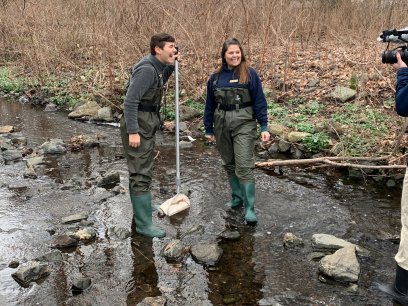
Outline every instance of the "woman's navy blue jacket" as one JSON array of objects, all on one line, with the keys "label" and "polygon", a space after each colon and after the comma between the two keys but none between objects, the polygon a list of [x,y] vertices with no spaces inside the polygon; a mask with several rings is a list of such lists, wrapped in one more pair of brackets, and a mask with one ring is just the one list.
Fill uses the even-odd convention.
[{"label": "woman's navy blue jacket", "polygon": [[408,117],[408,67],[403,67],[405,68],[400,68],[397,73],[396,95],[396,110],[397,114],[404,117]]},{"label": "woman's navy blue jacket", "polygon": [[[255,69],[251,68],[249,69],[250,75],[250,81],[246,84],[238,84],[238,82],[231,82],[229,81],[239,79],[240,76],[234,75],[234,70],[227,69],[224,65],[222,72],[219,73],[217,85],[218,88],[227,87],[239,87],[248,89],[251,97],[256,118],[261,127],[261,131],[268,131],[267,104],[263,91],[260,79]],[[213,125],[214,121],[214,112],[217,105],[214,98],[214,82],[215,74],[212,74],[207,83],[207,94],[204,115],[205,135],[214,135]]]}]

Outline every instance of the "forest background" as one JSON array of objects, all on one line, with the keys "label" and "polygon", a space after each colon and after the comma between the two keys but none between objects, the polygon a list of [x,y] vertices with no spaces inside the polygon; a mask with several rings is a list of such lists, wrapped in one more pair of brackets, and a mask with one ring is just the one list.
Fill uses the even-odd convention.
[{"label": "forest background", "polygon": [[[168,32],[174,36],[181,51],[180,74],[181,103],[203,111],[207,78],[220,64],[220,49],[225,38],[235,37],[241,41],[247,58],[260,74],[267,99],[270,122],[298,132],[306,132],[311,135],[303,142],[311,152],[320,152],[340,156],[389,156],[387,164],[403,164],[404,149],[408,143],[404,132],[406,128],[405,119],[398,117],[394,112],[395,72],[390,65],[381,64],[381,55],[387,45],[376,40],[382,30],[406,27],[407,0],[401,0],[221,0],[0,0],[0,89],[6,93],[24,93],[27,97],[41,93],[49,101],[64,107],[73,107],[85,100],[96,100],[103,105],[109,105],[120,111],[129,69],[143,56],[148,54],[150,37],[158,32]],[[338,85],[356,90],[357,94],[351,101],[339,102],[329,96]],[[171,95],[175,92],[170,88],[167,92]]]}]

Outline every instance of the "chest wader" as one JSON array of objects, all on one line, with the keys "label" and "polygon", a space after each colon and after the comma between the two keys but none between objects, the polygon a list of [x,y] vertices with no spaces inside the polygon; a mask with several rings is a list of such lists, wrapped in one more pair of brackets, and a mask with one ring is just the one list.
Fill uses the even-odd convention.
[{"label": "chest wader", "polygon": [[152,178],[152,171],[154,156],[155,134],[160,125],[160,119],[159,114],[163,83],[159,77],[159,83],[157,88],[149,88],[143,96],[139,105],[137,114],[138,118],[140,141],[140,147],[134,148],[129,146],[129,136],[127,132],[126,123],[123,115],[121,122],[121,136],[128,167],[129,175],[129,189],[135,223],[136,225],[136,232],[144,236],[161,238],[166,236],[166,231],[152,224],[152,210],[150,186]]},{"label": "chest wader", "polygon": [[232,199],[225,204],[231,208],[237,208],[244,204],[245,208],[245,218],[246,222],[251,223],[257,222],[254,209],[255,193],[255,183],[253,171],[255,167],[254,152],[254,148],[256,136],[256,122],[251,100],[249,90],[245,88],[219,88],[215,87],[214,96],[217,106],[214,113],[214,132],[216,139],[217,148],[221,156],[223,166],[227,173],[230,186],[232,190]]}]

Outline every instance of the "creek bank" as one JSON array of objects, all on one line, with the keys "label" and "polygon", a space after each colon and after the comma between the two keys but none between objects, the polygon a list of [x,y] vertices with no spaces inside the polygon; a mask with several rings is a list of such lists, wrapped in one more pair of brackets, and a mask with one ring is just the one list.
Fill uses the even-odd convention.
[{"label": "creek bank", "polygon": [[[285,117],[281,117],[283,105],[277,109],[269,110],[269,130],[272,136],[271,141],[258,147],[258,157],[262,159],[274,159],[278,154],[286,158],[303,159],[318,155],[335,156],[342,156],[347,155],[347,142],[365,142],[364,137],[372,138],[366,132],[351,136],[355,132],[350,130],[346,118],[338,121],[332,118],[344,116],[334,111],[334,115],[321,113],[319,116],[315,116],[324,103],[331,109],[340,108],[348,103],[353,103],[364,108],[365,93],[348,87],[339,85],[323,91],[319,99],[306,101],[302,97],[294,98],[288,98],[288,103],[293,114],[286,113]],[[121,102],[115,104],[118,96],[117,92],[102,95],[102,97],[96,94],[80,101],[73,108],[63,104],[59,105],[49,102],[49,98],[40,89],[38,91],[34,89],[23,92],[4,93],[4,96],[17,97],[19,102],[45,106],[45,111],[69,110],[68,117],[72,119],[107,124],[118,125],[122,110]],[[202,110],[198,111],[197,107],[191,107],[182,102],[180,108],[180,130],[186,136],[203,137]],[[372,148],[362,151],[367,153],[367,156],[379,154],[385,149],[389,150],[389,144],[382,142],[373,147],[373,143],[369,143]],[[319,79],[312,79],[305,88],[308,92],[316,90],[321,91]],[[357,120],[363,124],[370,125],[370,114],[363,113]],[[174,132],[174,121],[164,121],[164,131]],[[373,174],[378,178],[394,174],[382,171]],[[365,82],[372,79],[379,80],[377,78],[363,74],[360,81]],[[172,106],[165,105],[164,113],[172,113]],[[363,174],[364,178],[373,176],[371,172],[367,175]],[[269,102],[275,103],[275,99],[268,102],[268,108],[270,107]],[[351,169],[350,175],[356,175]],[[375,149],[372,153],[367,151]],[[360,136],[360,140],[354,138]],[[382,149],[376,149],[380,145]],[[267,97],[270,92],[266,91]]]}]

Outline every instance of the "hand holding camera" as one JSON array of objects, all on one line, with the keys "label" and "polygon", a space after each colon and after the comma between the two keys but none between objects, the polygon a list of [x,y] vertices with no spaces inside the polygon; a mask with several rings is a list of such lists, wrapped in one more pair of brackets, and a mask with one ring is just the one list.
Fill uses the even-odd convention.
[{"label": "hand holding camera", "polygon": [[[400,67],[398,68],[404,67],[408,64],[408,51],[407,47],[408,39],[408,27],[400,30],[392,29],[394,30],[384,30],[381,35],[376,39],[381,42],[388,42],[387,48],[382,55],[382,63],[394,64],[394,67]],[[388,50],[390,43],[403,43],[405,44],[397,47],[392,50]],[[405,66],[400,65],[405,64]]]},{"label": "hand holding camera", "polygon": [[396,54],[396,58],[397,62],[392,65],[395,70],[397,70],[404,67],[408,67],[407,66],[406,62],[403,61],[401,57],[401,55],[398,51]]}]

